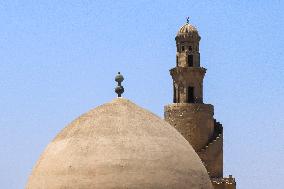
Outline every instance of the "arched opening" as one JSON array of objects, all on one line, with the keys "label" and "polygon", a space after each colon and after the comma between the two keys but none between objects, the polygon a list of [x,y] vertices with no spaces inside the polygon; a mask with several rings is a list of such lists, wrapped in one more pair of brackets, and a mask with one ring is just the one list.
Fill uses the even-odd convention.
[{"label": "arched opening", "polygon": [[189,46],[189,51],[192,51],[192,46]]},{"label": "arched opening", "polygon": [[177,92],[177,96],[176,103],[179,103],[180,101],[180,96],[179,87],[177,87],[176,92]]},{"label": "arched opening", "polygon": [[187,58],[188,65],[189,67],[193,67],[193,55],[188,55]]},{"label": "arched opening", "polygon": [[188,103],[194,103],[195,102],[194,93],[194,87],[188,87],[187,100]]},{"label": "arched opening", "polygon": [[173,103],[176,103],[176,89],[174,84],[173,86],[173,94],[174,92],[173,97]]},{"label": "arched opening", "polygon": [[182,49],[181,47],[182,52],[185,50],[184,46],[182,46]]},{"label": "arched opening", "polygon": [[176,67],[178,67],[178,56],[176,56]]}]

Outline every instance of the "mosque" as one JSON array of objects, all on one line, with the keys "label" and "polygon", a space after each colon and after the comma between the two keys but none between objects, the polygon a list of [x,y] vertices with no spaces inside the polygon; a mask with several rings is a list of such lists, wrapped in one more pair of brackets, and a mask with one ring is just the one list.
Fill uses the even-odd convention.
[{"label": "mosque", "polygon": [[230,174],[227,178],[223,176],[223,126],[214,117],[214,105],[203,103],[203,79],[207,70],[200,66],[199,42],[201,38],[196,28],[192,25],[188,22],[180,28],[175,39],[177,49],[175,67],[170,70],[170,74],[173,80],[173,103],[164,107],[164,120],[149,111],[120,96],[124,90],[122,85],[123,77],[120,73],[114,79],[119,83],[115,90],[119,97],[94,109],[77,118],[61,131],[47,147],[35,165],[27,183],[26,189],[236,189],[235,179]]}]

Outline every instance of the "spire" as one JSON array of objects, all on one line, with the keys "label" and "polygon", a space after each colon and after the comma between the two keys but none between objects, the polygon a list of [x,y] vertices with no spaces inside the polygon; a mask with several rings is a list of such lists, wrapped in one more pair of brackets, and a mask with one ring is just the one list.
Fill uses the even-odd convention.
[{"label": "spire", "polygon": [[189,24],[189,17],[186,17],[186,23]]},{"label": "spire", "polygon": [[115,78],[115,81],[118,83],[116,87],[115,86],[115,91],[118,95],[118,97],[121,97],[121,95],[124,91],[124,89],[122,85],[121,84],[124,79],[123,75],[119,74],[121,73],[119,71]]}]

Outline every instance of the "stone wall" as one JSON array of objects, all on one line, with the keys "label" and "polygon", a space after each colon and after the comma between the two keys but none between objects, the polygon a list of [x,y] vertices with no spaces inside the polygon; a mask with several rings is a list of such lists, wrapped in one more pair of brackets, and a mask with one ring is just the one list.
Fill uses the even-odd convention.
[{"label": "stone wall", "polygon": [[197,152],[204,164],[211,178],[222,178],[223,176],[223,130],[222,125],[214,120],[214,134],[211,141],[208,141],[208,143],[205,147],[198,151]]},{"label": "stone wall", "polygon": [[179,103],[176,103],[165,106],[164,116],[166,121],[170,123],[174,127],[188,140],[195,150],[195,151],[199,151],[207,145],[209,140],[211,139],[214,133],[213,105],[207,104]]},{"label": "stone wall", "polygon": [[200,157],[204,164],[211,178],[223,178],[223,131],[222,125],[213,118],[213,106],[209,104],[205,104],[191,103],[175,103],[165,106],[165,120],[178,130],[189,142],[193,147]]},{"label": "stone wall", "polygon": [[213,118],[214,111],[214,107],[209,104],[191,103],[175,103],[165,106],[164,110],[164,114],[165,120],[178,130],[193,147],[198,154],[203,163],[207,170],[212,182],[214,189],[236,189],[236,184],[235,179],[231,176],[228,178],[223,178],[223,126]]}]

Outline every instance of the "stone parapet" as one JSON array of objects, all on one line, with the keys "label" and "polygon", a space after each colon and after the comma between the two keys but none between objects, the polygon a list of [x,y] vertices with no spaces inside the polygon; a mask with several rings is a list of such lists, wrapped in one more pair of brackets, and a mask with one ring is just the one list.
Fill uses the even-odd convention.
[{"label": "stone parapet", "polygon": [[214,189],[236,189],[236,183],[235,178],[231,177],[233,176],[231,175],[230,174],[228,178],[211,178],[211,181],[214,187]]}]

